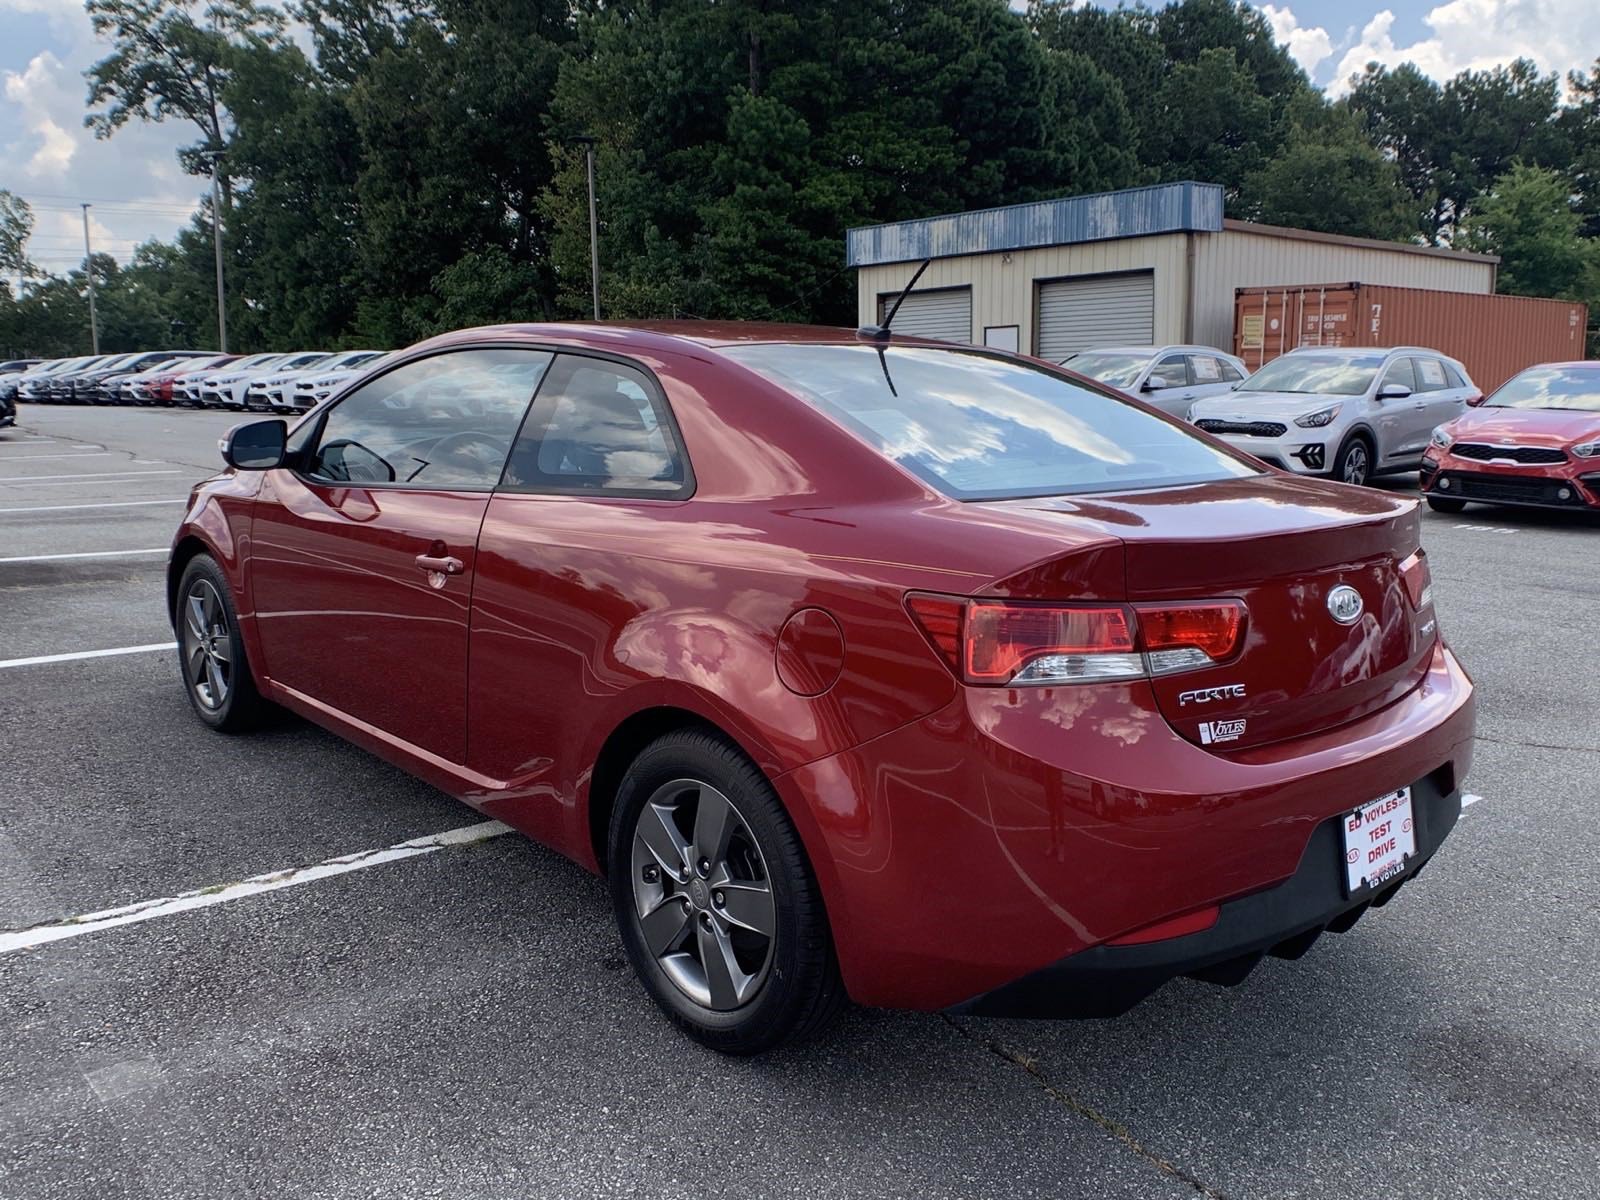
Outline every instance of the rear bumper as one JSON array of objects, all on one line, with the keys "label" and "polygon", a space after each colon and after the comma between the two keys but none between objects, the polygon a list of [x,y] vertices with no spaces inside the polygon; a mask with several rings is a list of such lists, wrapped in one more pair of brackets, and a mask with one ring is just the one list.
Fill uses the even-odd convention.
[{"label": "rear bumper", "polygon": [[1411,786],[1417,841],[1417,856],[1407,870],[1374,893],[1353,899],[1345,895],[1342,882],[1340,817],[1332,817],[1316,826],[1295,875],[1275,886],[1220,905],[1215,924],[1203,931],[1140,945],[1100,945],[1071,956],[1013,982],[952,1007],[952,1011],[970,1015],[1042,1018],[1105,1018],[1122,1014],[1172,978],[1187,976],[1232,987],[1242,982],[1266,955],[1297,960],[1326,932],[1345,932],[1371,908],[1383,907],[1433,857],[1460,815],[1460,790],[1440,791],[1441,779],[1429,776]]},{"label": "rear bumper", "polygon": [[[888,1007],[998,1011],[1008,988],[1043,973],[1049,997],[1022,1010],[1075,1011],[1050,980],[1123,973],[1089,1008],[1118,1012],[1166,979],[1253,955],[1339,921],[1346,903],[1332,873],[1338,855],[1313,848],[1331,819],[1401,786],[1415,786],[1429,827],[1419,846],[1419,860],[1434,851],[1453,822],[1457,792],[1470,767],[1475,713],[1474,687],[1451,653],[1440,645],[1418,687],[1385,709],[1326,732],[1227,754],[1194,745],[1170,728],[1147,683],[1051,689],[966,689],[942,710],[848,751],[796,768],[773,780],[788,807],[809,814],[807,846],[823,888],[845,984],[858,1003]],[[1107,945],[1142,929],[1214,904],[1231,914],[1201,935],[1129,948]]]}]

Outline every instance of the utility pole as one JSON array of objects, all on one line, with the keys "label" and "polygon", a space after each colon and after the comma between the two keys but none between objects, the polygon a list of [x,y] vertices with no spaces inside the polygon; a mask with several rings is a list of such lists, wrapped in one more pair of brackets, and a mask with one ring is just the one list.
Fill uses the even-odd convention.
[{"label": "utility pole", "polygon": [[89,203],[81,203],[83,220],[85,247],[85,271],[88,288],[88,296],[91,327],[91,351],[93,355],[99,356],[99,350],[95,285],[93,272],[92,253],[90,240]]},{"label": "utility pole", "polygon": [[219,176],[219,162],[224,152],[220,150],[203,151],[202,157],[209,158],[211,165],[211,187],[216,283],[218,311],[218,351],[225,354],[228,350],[226,322],[224,268],[221,223]]},{"label": "utility pole", "polygon": [[585,149],[589,216],[593,318],[600,321],[600,273],[598,249],[598,234],[595,175],[595,138],[590,135],[577,135],[569,139],[572,143],[583,145]]}]

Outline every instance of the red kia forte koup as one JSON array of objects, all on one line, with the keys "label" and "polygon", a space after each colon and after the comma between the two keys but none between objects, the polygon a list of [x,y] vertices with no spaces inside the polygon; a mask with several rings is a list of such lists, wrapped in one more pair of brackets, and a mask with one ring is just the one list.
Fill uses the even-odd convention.
[{"label": "red kia forte koup", "polygon": [[173,546],[168,585],[185,686],[199,719],[224,732],[245,728],[273,703],[308,717],[606,876],[626,952],[649,994],[683,1029],[719,1050],[748,1054],[818,1027],[842,1002],[1016,1016],[1113,1016],[1178,974],[1235,984],[1267,953],[1291,958],[1385,902],[1436,852],[1456,821],[1473,738],[1473,686],[1438,632],[1415,501],[1276,472],[1130,399],[1031,358],[885,335],[776,326],[519,326],[450,334],[396,356],[293,427],[274,419],[238,426],[223,444],[230,470],[198,486]]}]

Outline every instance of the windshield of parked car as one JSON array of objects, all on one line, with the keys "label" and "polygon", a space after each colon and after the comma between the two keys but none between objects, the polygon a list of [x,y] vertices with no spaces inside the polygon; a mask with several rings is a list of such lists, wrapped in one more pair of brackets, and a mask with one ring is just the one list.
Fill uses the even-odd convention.
[{"label": "windshield of parked car", "polygon": [[763,344],[729,347],[724,353],[803,399],[938,490],[954,498],[975,500],[1170,486],[1250,476],[1259,471],[1133,403],[1108,396],[1043,369],[978,351],[892,346],[797,344]]},{"label": "windshield of parked car", "polygon": [[1132,385],[1152,356],[1147,353],[1105,352],[1086,352],[1074,356],[1064,364],[1069,370],[1115,387],[1126,388]]},{"label": "windshield of parked car", "polygon": [[1485,401],[1485,406],[1532,409],[1552,409],[1600,412],[1600,369],[1575,367],[1537,367],[1525,371],[1508,381]]},{"label": "windshield of parked car", "polygon": [[1357,356],[1308,353],[1292,353],[1266,364],[1236,387],[1240,392],[1268,392],[1343,395],[1358,395],[1367,391],[1385,360],[1382,354]]}]

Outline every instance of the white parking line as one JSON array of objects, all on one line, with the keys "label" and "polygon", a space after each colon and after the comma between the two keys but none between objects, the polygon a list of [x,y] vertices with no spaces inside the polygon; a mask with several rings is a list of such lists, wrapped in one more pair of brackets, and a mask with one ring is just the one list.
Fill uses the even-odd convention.
[{"label": "white parking line", "polygon": [[168,553],[170,548],[166,547],[147,549],[119,550],[90,552],[75,552],[29,556],[0,557],[0,564],[11,563],[27,563],[77,559],[108,558],[155,555]]},{"label": "white parking line", "polygon": [[0,515],[36,512],[56,512],[95,509],[119,508],[164,505],[169,505],[187,501],[187,496],[173,499],[91,503],[66,505],[36,506],[27,506],[16,508],[0,508]]},{"label": "white parking line", "polygon": [[34,461],[50,459],[74,459],[86,457],[105,456],[110,456],[113,452],[90,450],[86,448],[83,452],[71,454],[53,454],[7,455],[0,455],[0,463],[23,461]]},{"label": "white parking line", "polygon": [[1460,805],[1463,812],[1468,807],[1482,800],[1482,796],[1475,794],[1467,793],[1462,796]]},{"label": "white parking line", "polygon": [[388,863],[437,852],[448,847],[471,844],[511,832],[509,827],[497,821],[486,821],[391,845],[382,849],[359,852],[325,860],[315,864],[257,876],[226,885],[205,888],[60,920],[0,934],[0,955],[107,929],[211,906]]},{"label": "white parking line", "polygon": [[178,470],[144,472],[75,473],[61,473],[48,475],[9,477],[0,477],[0,485],[24,482],[34,482],[48,480],[66,480],[74,482],[82,480],[91,480],[181,474]]},{"label": "white parking line", "polygon": [[56,654],[6,660],[0,660],[0,669],[24,667],[87,659],[116,656],[177,649],[177,642],[163,643]]}]

